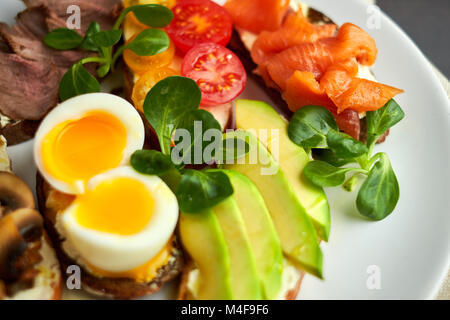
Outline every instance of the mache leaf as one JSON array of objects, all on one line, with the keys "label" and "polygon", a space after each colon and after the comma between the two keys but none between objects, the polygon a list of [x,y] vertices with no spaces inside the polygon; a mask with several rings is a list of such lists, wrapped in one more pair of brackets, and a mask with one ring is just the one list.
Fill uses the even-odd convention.
[{"label": "mache leaf", "polygon": [[147,95],[143,107],[145,116],[157,134],[161,149],[164,154],[169,155],[173,132],[187,115],[193,111],[198,109],[201,99],[201,92],[196,82],[188,78],[177,76],[173,76],[165,79],[157,83],[150,91]]}]

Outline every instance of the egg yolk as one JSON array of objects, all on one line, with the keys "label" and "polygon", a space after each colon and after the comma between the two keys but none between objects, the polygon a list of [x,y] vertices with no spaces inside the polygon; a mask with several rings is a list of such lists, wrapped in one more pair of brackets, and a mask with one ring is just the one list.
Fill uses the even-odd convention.
[{"label": "egg yolk", "polygon": [[133,235],[143,230],[151,220],[154,209],[155,203],[154,199],[147,187],[141,182],[131,178],[122,177],[104,181],[99,184],[93,189],[88,191],[85,194],[77,196],[76,201],[78,205],[75,214],[75,218],[80,225],[86,228],[102,232],[120,235]]},{"label": "egg yolk", "polygon": [[82,180],[81,181],[85,182],[95,175],[116,167],[121,163],[127,140],[127,130],[121,121],[116,117],[105,112],[95,112],[87,114],[79,119],[66,121],[57,125],[43,138],[41,151],[43,163],[45,170],[56,179],[69,183]]}]

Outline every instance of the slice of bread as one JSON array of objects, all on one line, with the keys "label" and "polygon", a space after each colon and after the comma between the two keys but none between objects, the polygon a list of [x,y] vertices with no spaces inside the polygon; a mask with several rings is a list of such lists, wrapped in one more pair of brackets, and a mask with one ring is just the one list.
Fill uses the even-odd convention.
[{"label": "slice of bread", "polygon": [[51,245],[50,239],[45,231],[41,240],[41,247],[39,252],[43,260],[35,266],[39,273],[34,278],[32,287],[27,289],[21,290],[10,297],[5,298],[7,299],[16,300],[57,300],[61,299],[62,293],[62,279],[59,262],[58,261],[54,250]]},{"label": "slice of bread", "polygon": [[[195,300],[194,296],[190,290],[188,285],[189,279],[190,274],[196,269],[194,263],[191,259],[187,259],[186,258],[187,262],[181,276],[179,288],[178,293],[178,300]],[[299,293],[302,281],[304,277],[304,272],[299,272],[297,279],[292,279],[292,282],[288,286],[288,288],[285,292],[283,296],[284,300],[296,300]]]},{"label": "slice of bread", "polygon": [[[56,300],[61,299],[62,285],[62,278],[60,270],[60,266],[54,250],[51,245],[50,239],[47,233],[44,231],[40,241],[40,247],[38,251],[41,258],[41,260],[34,268],[37,272],[33,279],[31,287],[15,292],[13,296],[4,297],[5,299],[20,300]],[[12,172],[11,162],[6,151],[6,142],[3,136],[0,136],[0,171]],[[32,250],[31,248],[26,250]]]},{"label": "slice of bread", "polygon": [[52,188],[38,172],[36,182],[36,188],[38,199],[39,207],[44,217],[45,226],[48,231],[60,262],[62,270],[66,270],[70,265],[79,265],[81,270],[81,281],[83,289],[98,296],[116,299],[131,299],[154,293],[160,289],[164,284],[177,276],[183,269],[183,255],[177,240],[175,236],[172,244],[173,248],[171,256],[166,264],[158,269],[156,277],[151,282],[139,282],[130,278],[118,278],[100,277],[92,274],[84,267],[80,265],[65,252],[62,246],[63,240],[55,227],[56,219],[56,215],[70,205],[73,200],[72,196],[60,193]]},{"label": "slice of bread", "polygon": [[41,121],[23,120],[16,121],[12,121],[7,123],[0,127],[0,135],[4,136],[7,141],[8,145],[11,146],[27,141],[33,138],[38,127]]}]

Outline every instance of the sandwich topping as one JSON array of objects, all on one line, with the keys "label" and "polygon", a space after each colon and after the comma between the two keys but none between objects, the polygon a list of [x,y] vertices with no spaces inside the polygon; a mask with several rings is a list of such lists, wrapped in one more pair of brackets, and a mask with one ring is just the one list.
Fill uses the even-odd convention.
[{"label": "sandwich topping", "polygon": [[[289,0],[228,0],[223,7],[209,0],[123,0],[103,0],[97,3],[85,0],[69,1],[82,7],[85,16],[79,30],[68,29],[60,17],[67,0],[25,0],[28,9],[19,15],[13,28],[0,23],[0,72],[6,76],[0,82],[0,112],[13,121],[42,121],[35,135],[33,154],[39,173],[37,191],[44,218],[36,211],[33,195],[24,182],[10,172],[0,172],[0,298],[13,295],[37,279],[42,263],[54,263],[54,258],[44,255],[49,249],[43,230],[44,220],[63,267],[75,263],[82,267],[82,284],[89,290],[116,298],[131,298],[154,292],[180,272],[184,254],[190,266],[185,268],[181,286],[182,298],[207,299],[290,299],[296,297],[304,273],[323,279],[323,254],[320,244],[329,240],[332,215],[324,187],[341,186],[352,192],[361,176],[366,178],[358,193],[356,204],[360,214],[371,220],[382,220],[392,213],[399,199],[399,185],[387,154],[373,152],[375,143],[385,138],[390,129],[405,116],[393,98],[403,90],[375,81],[369,68],[376,62],[378,51],[374,39],[357,25],[346,23],[339,27],[328,18],[312,19],[309,7],[291,5]],[[269,104],[259,101],[238,99],[247,85],[247,74],[241,59],[242,52],[230,50],[234,26],[249,54],[243,61],[250,63],[269,89],[280,94],[287,104],[289,117],[284,118]],[[122,67],[122,58],[126,100],[113,94],[101,93],[100,79]]]},{"label": "sandwich topping", "polygon": [[[403,92],[403,90],[373,81],[372,77],[364,76],[364,68],[374,64],[378,53],[375,42],[371,36],[360,28],[350,23],[346,23],[339,28],[333,23],[312,24],[300,8],[288,12],[283,20],[276,26],[263,26],[256,31],[241,21],[243,3],[252,4],[261,15],[274,16],[282,11],[270,11],[258,1],[227,1],[226,7],[234,19],[236,26],[242,29],[241,34],[250,32],[254,34],[248,42],[244,41],[251,52],[252,59],[258,66],[256,72],[263,78],[267,86],[275,88],[280,91],[290,110],[294,112],[304,106],[311,105],[319,105],[328,108],[333,114],[341,130],[358,139],[360,135],[360,124],[358,120],[366,111],[378,110],[395,96]],[[284,1],[266,1],[272,4],[277,3],[281,6]]]},{"label": "sandwich topping", "polygon": [[2,171],[0,175],[0,201],[1,205],[0,222],[0,299],[12,298],[17,299],[35,297],[50,298],[57,295],[53,292],[55,285],[59,285],[59,278],[58,263],[46,240],[43,236],[43,220],[40,214],[34,209],[35,205],[33,194],[25,182],[10,172]]}]

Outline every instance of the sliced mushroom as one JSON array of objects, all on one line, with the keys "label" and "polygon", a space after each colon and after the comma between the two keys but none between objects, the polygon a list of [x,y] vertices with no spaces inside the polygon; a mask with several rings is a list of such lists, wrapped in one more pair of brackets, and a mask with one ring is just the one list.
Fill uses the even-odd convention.
[{"label": "sliced mushroom", "polygon": [[0,220],[0,278],[9,280],[17,278],[22,270],[18,270],[16,262],[27,248],[29,242],[37,240],[42,236],[43,224],[43,220],[40,214],[36,210],[28,208],[21,208],[9,214]]},{"label": "sliced mushroom", "polygon": [[26,208],[35,209],[35,203],[32,191],[24,181],[12,173],[8,172],[0,172],[0,201],[2,209],[1,213],[3,216],[11,212],[21,208]]},{"label": "sliced mushroom", "polygon": [[43,224],[43,219],[39,212],[33,209],[27,208],[23,208],[16,210],[8,215],[12,217],[21,235],[25,240],[29,242],[38,239],[42,236]]},{"label": "sliced mushroom", "polygon": [[27,244],[20,232],[16,224],[12,215],[8,215],[0,220],[0,278],[4,280],[12,280],[16,279],[19,275],[17,271],[14,267],[14,263],[17,258],[27,249]]}]

